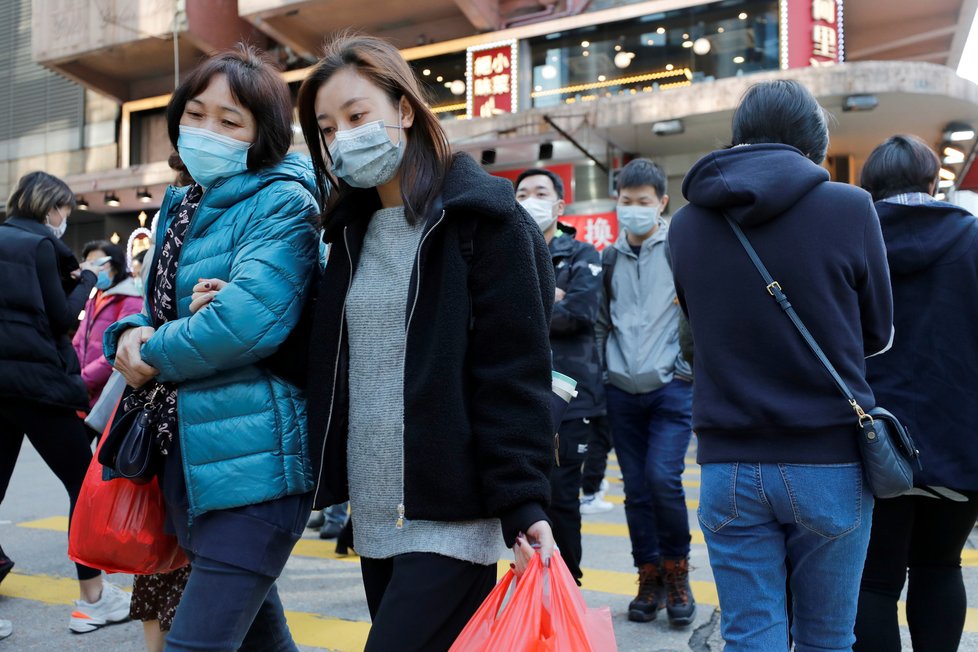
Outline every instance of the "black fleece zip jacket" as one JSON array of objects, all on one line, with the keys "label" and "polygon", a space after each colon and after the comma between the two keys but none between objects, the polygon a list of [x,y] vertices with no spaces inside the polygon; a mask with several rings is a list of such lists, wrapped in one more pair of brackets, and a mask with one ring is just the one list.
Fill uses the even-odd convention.
[{"label": "black fleece zip jacket", "polygon": [[[405,321],[407,332],[404,392],[404,500],[406,518],[445,521],[500,517],[505,543],[511,547],[518,532],[545,518],[544,509],[550,499],[549,475],[553,458],[553,430],[550,412],[550,349],[548,337],[555,285],[549,250],[536,224],[515,201],[511,183],[489,175],[467,155],[456,155],[434,210],[427,217],[410,284]],[[376,190],[352,191],[334,211],[323,235],[332,248],[318,294],[312,327],[308,390],[310,444],[317,474],[316,509],[348,500],[347,447],[349,407],[349,356],[345,317],[345,303],[370,218],[380,206]],[[465,233],[472,233],[473,253],[468,263],[461,251]],[[475,229],[462,227],[466,220],[476,220]]]}]

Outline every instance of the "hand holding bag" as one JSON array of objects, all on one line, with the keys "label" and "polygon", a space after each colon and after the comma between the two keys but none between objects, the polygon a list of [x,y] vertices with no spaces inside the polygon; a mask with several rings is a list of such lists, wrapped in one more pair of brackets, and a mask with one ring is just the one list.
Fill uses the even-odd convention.
[{"label": "hand holding bag", "polygon": [[[142,404],[116,414],[97,454],[101,464],[112,469],[119,475],[135,482],[147,482],[156,474],[156,448],[155,444],[156,424],[159,406],[156,400],[162,386],[157,384],[149,393]],[[137,390],[131,390],[124,395],[122,402],[126,403],[129,396]]]},{"label": "hand holding bag", "polygon": [[872,493],[878,498],[893,498],[909,491],[913,486],[913,466],[920,468],[919,454],[907,430],[894,415],[882,408],[876,407],[867,412],[859,405],[848,386],[835,369],[789,302],[779,283],[773,279],[740,227],[728,217],[724,217],[766,284],[766,291],[775,299],[827,372],[856,415],[858,425],[857,436],[864,469]]}]

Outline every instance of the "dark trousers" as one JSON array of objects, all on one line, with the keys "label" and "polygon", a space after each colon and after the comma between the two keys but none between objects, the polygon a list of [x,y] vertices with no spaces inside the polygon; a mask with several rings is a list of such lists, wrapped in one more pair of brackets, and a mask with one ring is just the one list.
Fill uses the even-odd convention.
[{"label": "dark trousers", "polygon": [[592,429],[590,419],[570,419],[562,422],[559,428],[557,453],[559,464],[553,467],[550,476],[551,500],[546,512],[551,523],[555,541],[572,575],[579,584],[582,573],[580,566],[582,555],[580,499],[582,465],[588,453],[588,445]]},{"label": "dark trousers", "polygon": [[590,436],[588,440],[588,452],[584,464],[582,474],[582,492],[587,495],[592,495],[598,492],[606,472],[608,455],[612,447],[611,430],[606,416],[595,416],[590,418]]},{"label": "dark trousers", "polygon": [[901,650],[900,632],[897,617],[897,603],[908,575],[906,612],[914,650],[929,652],[953,652],[958,649],[967,611],[966,595],[961,568],[961,552],[978,518],[978,492],[970,492],[966,503],[920,496],[904,496],[876,501],[867,558],[862,578],[855,632],[857,640],[854,650],[888,652]]},{"label": "dark trousers", "polygon": [[659,563],[661,557],[676,559],[685,558],[689,555],[691,537],[682,479],[686,454],[692,434],[691,421],[692,383],[677,379],[650,393],[632,395],[611,385],[607,385],[607,407],[619,463],[624,477],[625,509],[634,562],[637,567],[647,563]]},{"label": "dark trousers", "polygon": [[496,584],[496,565],[483,566],[431,553],[408,553],[385,559],[361,558],[362,577],[372,624],[364,652],[446,652]]},{"label": "dark trousers", "polygon": [[[8,399],[0,401],[0,503],[5,496],[25,435],[45,462],[65,487],[69,497],[69,523],[92,456],[87,429],[74,410],[63,407],[46,406],[25,401],[12,401]],[[86,580],[98,577],[102,571],[75,563],[78,580]]]},{"label": "dark trousers", "polygon": [[198,556],[194,557],[192,556],[192,570],[166,641],[166,652],[186,652],[204,650],[216,652],[293,652],[297,650],[290,633],[275,584],[276,578],[249,571],[226,563]]}]

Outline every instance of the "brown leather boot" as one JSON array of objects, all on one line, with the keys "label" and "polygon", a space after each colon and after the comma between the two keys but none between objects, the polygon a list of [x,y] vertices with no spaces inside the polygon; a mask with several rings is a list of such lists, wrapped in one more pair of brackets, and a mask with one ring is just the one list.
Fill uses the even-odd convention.
[{"label": "brown leather boot", "polygon": [[667,593],[666,608],[670,625],[683,627],[692,624],[696,611],[696,605],[689,582],[689,569],[688,558],[680,559],[663,559],[663,572],[665,588]]},{"label": "brown leather boot", "polygon": [[638,622],[648,622],[654,620],[657,616],[658,610],[666,606],[665,588],[659,567],[651,562],[639,566],[638,595],[629,605],[628,614],[628,620]]}]

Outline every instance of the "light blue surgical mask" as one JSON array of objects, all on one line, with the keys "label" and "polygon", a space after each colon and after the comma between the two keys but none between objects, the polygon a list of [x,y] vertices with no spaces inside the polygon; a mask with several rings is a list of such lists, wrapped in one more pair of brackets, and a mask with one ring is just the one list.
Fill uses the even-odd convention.
[{"label": "light blue surgical mask", "polygon": [[96,283],[95,285],[98,290],[104,291],[109,289],[112,285],[112,278],[107,270],[101,270],[98,274]]},{"label": "light blue surgical mask", "polygon": [[328,147],[335,175],[353,187],[360,188],[373,188],[388,183],[396,173],[404,154],[403,141],[398,131],[398,143],[392,143],[386,129],[387,127],[402,130],[400,113],[399,125],[386,125],[381,119],[355,128],[336,132],[333,141]]},{"label": "light blue surgical mask", "polygon": [[241,173],[247,170],[247,157],[251,144],[204,129],[180,125],[177,148],[180,157],[193,179],[204,188],[208,188],[218,181]]},{"label": "light blue surgical mask", "polygon": [[643,236],[647,234],[656,227],[661,209],[661,205],[652,206],[630,205],[619,205],[617,208],[617,215],[620,227],[624,229],[633,235],[638,236]]}]

